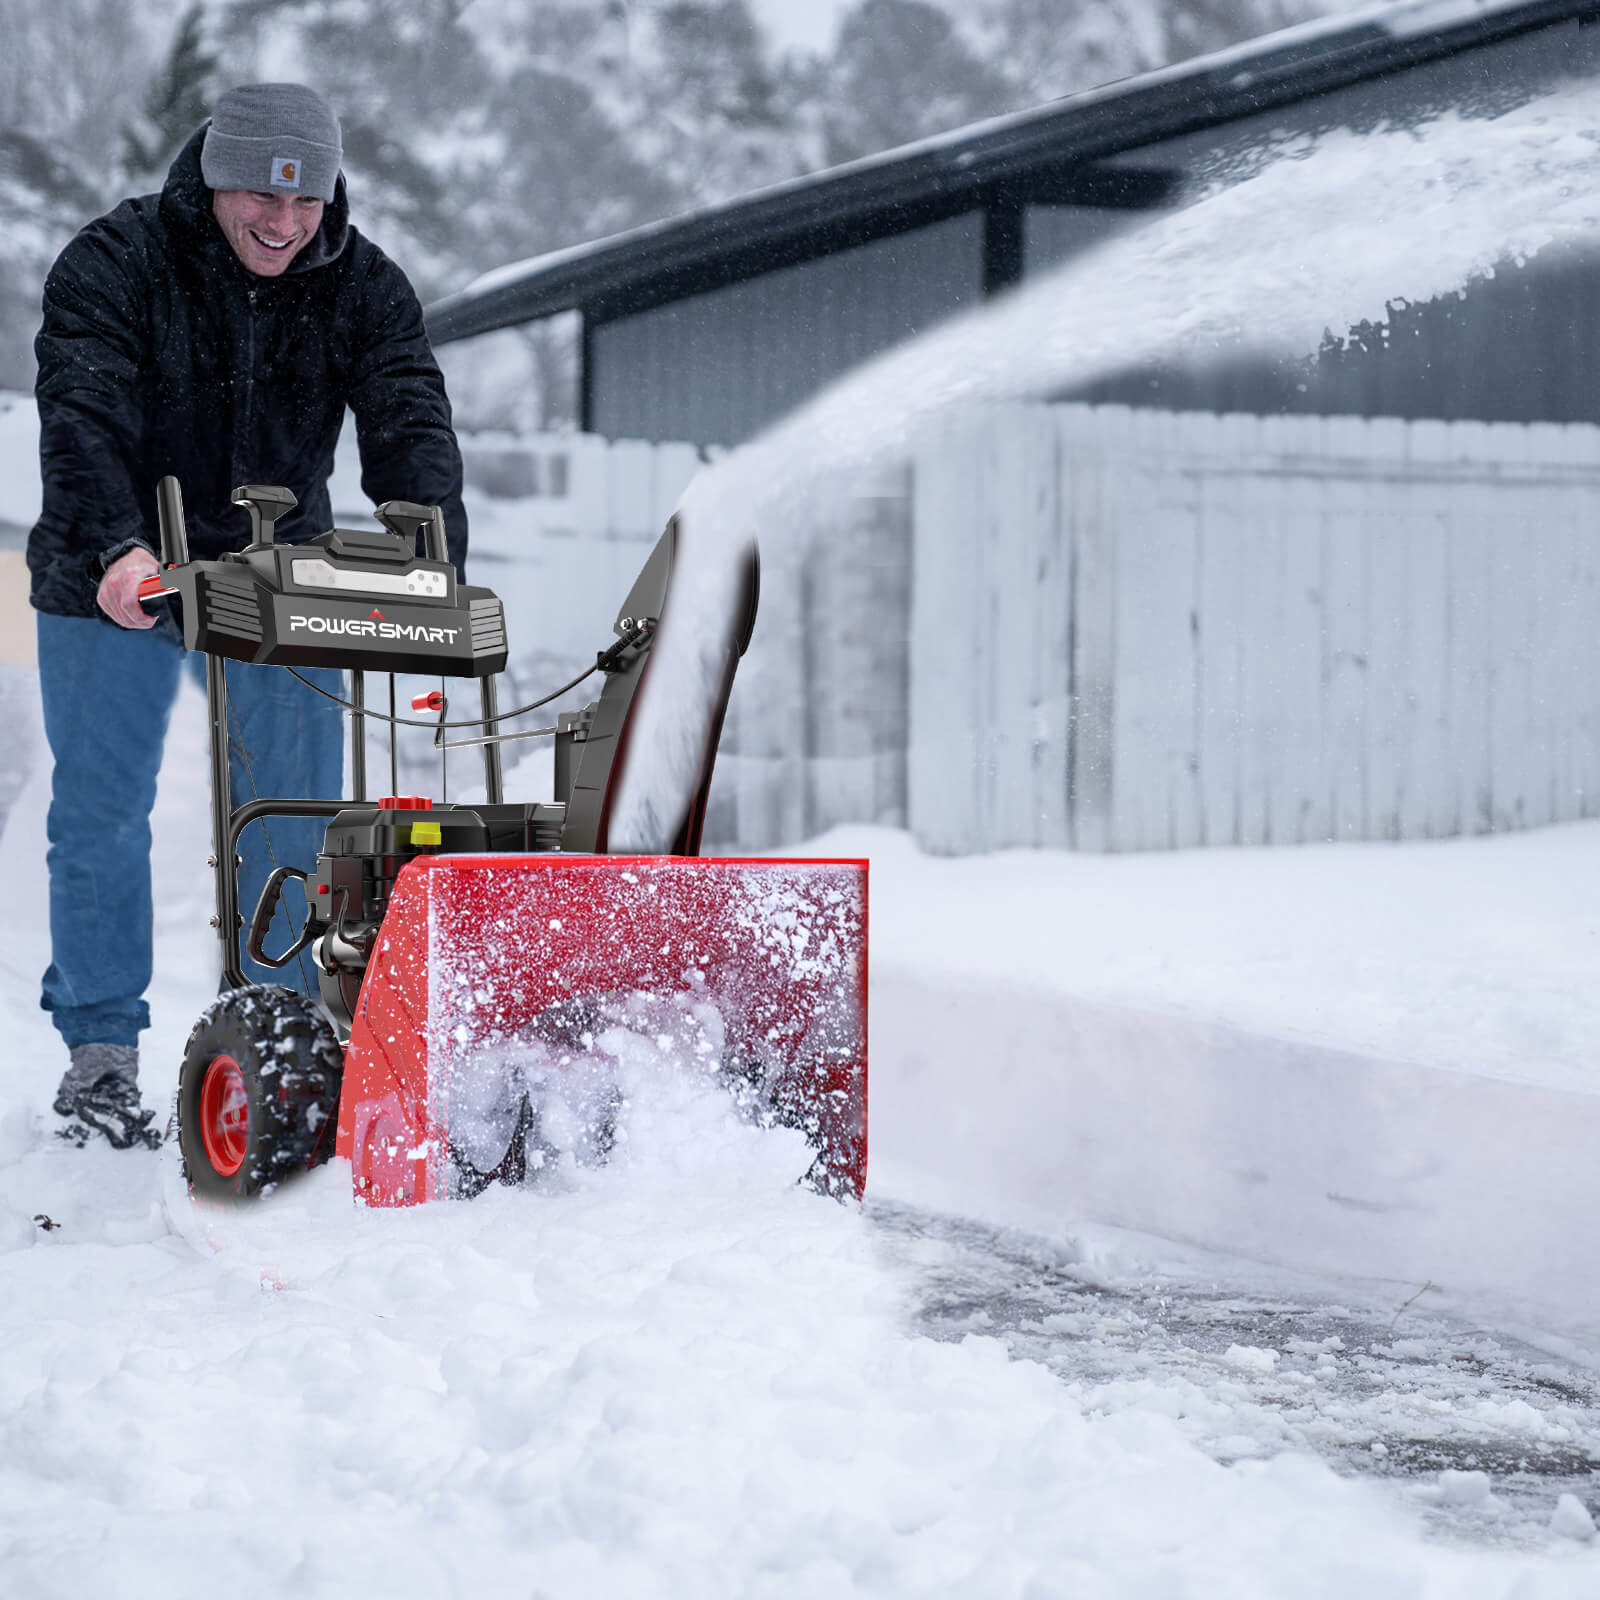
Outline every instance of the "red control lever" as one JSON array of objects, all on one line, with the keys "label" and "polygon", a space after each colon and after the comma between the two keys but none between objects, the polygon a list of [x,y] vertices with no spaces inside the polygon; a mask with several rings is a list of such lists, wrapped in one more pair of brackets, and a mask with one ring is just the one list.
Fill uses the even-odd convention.
[{"label": "red control lever", "polygon": [[445,705],[445,698],[442,692],[438,690],[433,690],[425,694],[414,696],[411,702],[412,710],[417,711],[441,711]]},{"label": "red control lever", "polygon": [[152,574],[140,580],[137,590],[137,597],[139,601],[155,600],[179,592],[174,588],[165,587],[163,578],[158,574]]}]

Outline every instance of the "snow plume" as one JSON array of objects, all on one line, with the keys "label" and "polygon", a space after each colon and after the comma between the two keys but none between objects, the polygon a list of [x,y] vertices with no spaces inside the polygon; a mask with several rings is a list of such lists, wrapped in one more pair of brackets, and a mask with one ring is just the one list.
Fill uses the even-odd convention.
[{"label": "snow plume", "polygon": [[919,427],[962,405],[994,399],[1044,397],[1153,362],[1256,354],[1310,358],[1324,338],[1366,320],[1381,324],[1391,303],[1432,299],[1547,249],[1590,249],[1600,237],[1600,119],[1592,82],[1578,82],[1492,120],[1446,115],[1422,125],[1370,133],[1334,132],[1237,183],[1075,259],[1064,267],[863,366],[694,482],[681,508],[683,533],[670,607],[640,704],[612,823],[631,849],[661,849],[692,791],[743,540],[782,541],[797,504],[809,503],[806,527],[827,523],[817,501],[840,493],[854,471],[908,449]]},{"label": "snow plume", "polygon": [[495,1171],[520,1140],[515,1159],[525,1181],[546,1192],[568,1189],[588,1170],[620,1169],[647,1183],[680,1174],[735,1172],[778,1189],[791,1186],[813,1159],[802,1133],[773,1125],[735,1092],[750,1086],[723,1073],[726,1033],[723,1015],[702,991],[675,994],[623,993],[574,1006],[564,1024],[552,1028],[548,1016],[522,1037],[470,1055],[450,1076],[450,1135],[452,1148],[480,1174]]}]

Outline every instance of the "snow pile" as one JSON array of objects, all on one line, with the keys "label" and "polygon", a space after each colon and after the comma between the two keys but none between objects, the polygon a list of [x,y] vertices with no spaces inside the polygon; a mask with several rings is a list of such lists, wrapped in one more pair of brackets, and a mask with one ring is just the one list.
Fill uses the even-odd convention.
[{"label": "snow pile", "polygon": [[476,1050],[451,1077],[449,1093],[451,1147],[480,1174],[496,1170],[519,1139],[518,1156],[534,1188],[558,1190],[593,1181],[598,1168],[687,1177],[738,1173],[781,1189],[807,1170],[812,1157],[801,1132],[769,1126],[737,1094],[744,1081],[731,1082],[724,1070],[726,1024],[717,1006],[693,992],[659,995],[638,991],[577,1009],[569,1019],[541,1017],[542,1029],[521,1040]]},{"label": "snow pile", "polygon": [[1561,1333],[1600,1350],[1591,1283],[1592,1217],[1600,1208],[1600,1078],[1593,1062],[1600,927],[1587,886],[1600,865],[1600,826],[1588,823],[1513,836],[1409,845],[1346,845],[1108,857],[1030,851],[944,862],[922,858],[901,834],[838,829],[819,848],[873,856],[872,1184],[926,1205],[1045,1229],[1087,1217],[1308,1270],[1390,1279],[1399,1302],[1426,1283],[1463,1312]]},{"label": "snow pile", "polygon": [[1214,1023],[1276,1040],[1584,1095],[1600,1093],[1594,1042],[1600,1035],[1600,824],[1582,823],[1506,835],[1413,844],[1348,843],[1107,855],[1026,849],[968,858],[930,858],[902,831],[865,827],[839,827],[806,847],[818,854],[871,858],[874,975],[911,971],[931,981],[1070,995],[1089,1002]]},{"label": "snow pile", "polygon": [[[886,1270],[867,1221],[793,1187],[620,1171],[556,1196],[495,1188],[471,1204],[384,1213],[351,1206],[348,1172],[336,1167],[255,1212],[180,1220],[188,1240],[150,1239],[142,1214],[127,1218],[120,1247],[76,1241],[68,1224],[6,1261],[12,1290],[0,1311],[0,1498],[8,1592],[32,1596],[81,1594],[115,1570],[119,1594],[430,1594],[478,1591],[552,1595],[1099,1594],[1267,1597],[1302,1591],[1309,1574],[1327,1595],[1507,1596],[1537,1573],[1544,1594],[1578,1594],[1597,1569],[1417,1544],[1408,1519],[1378,1495],[1301,1456],[1222,1468],[1149,1408],[1093,1417],[1041,1366],[1011,1360],[992,1338],[944,1344],[905,1335],[905,1283]],[[77,1157],[36,1147],[3,1172],[9,1188],[24,1166],[36,1182]],[[109,1174],[112,1158],[92,1152],[82,1176]],[[157,1158],[130,1158],[149,1182]]]},{"label": "snow pile", "polygon": [[31,396],[0,390],[0,524],[9,524],[18,529],[29,529],[38,517],[42,494],[38,466],[38,415]]},{"label": "snow pile", "polygon": [[1550,1529],[1555,1534],[1581,1542],[1592,1540],[1596,1532],[1596,1525],[1589,1511],[1577,1497],[1570,1493],[1564,1493],[1559,1498],[1556,1510],[1551,1516]]}]

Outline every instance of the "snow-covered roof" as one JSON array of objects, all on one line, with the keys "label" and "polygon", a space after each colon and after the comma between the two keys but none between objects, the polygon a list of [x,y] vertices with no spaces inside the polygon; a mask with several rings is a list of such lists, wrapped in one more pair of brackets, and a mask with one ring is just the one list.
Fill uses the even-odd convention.
[{"label": "snow-covered roof", "polygon": [[750,274],[970,208],[986,194],[1036,169],[1087,168],[1111,156],[1531,30],[1567,21],[1600,17],[1600,0],[1414,0],[1357,14],[1308,22],[1215,53],[1005,116],[993,118],[747,194],[728,202],[510,264],[486,274],[427,309],[428,328],[436,343],[467,337],[576,308],[615,314]]}]

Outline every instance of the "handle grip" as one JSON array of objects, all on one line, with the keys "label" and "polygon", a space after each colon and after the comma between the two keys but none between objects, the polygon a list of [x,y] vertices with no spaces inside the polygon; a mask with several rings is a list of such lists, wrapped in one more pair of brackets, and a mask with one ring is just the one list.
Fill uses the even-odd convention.
[{"label": "handle grip", "polygon": [[308,904],[305,922],[295,942],[281,956],[274,958],[265,953],[264,941],[278,908],[283,885],[291,876],[305,885],[308,875],[301,869],[286,865],[275,868],[267,879],[252,915],[246,938],[246,950],[251,959],[265,967],[275,969],[283,967],[309,944],[317,931],[317,924]]},{"label": "handle grip", "polygon": [[185,518],[180,483],[176,476],[168,474],[160,479],[157,486],[160,560],[164,567],[187,564],[189,558]]},{"label": "handle grip", "polygon": [[298,505],[297,497],[285,486],[246,484],[235,488],[230,497],[232,503],[248,510],[251,519],[253,548],[273,545],[275,524]]},{"label": "handle grip", "polygon": [[442,508],[395,500],[385,502],[376,508],[375,515],[378,521],[406,542],[408,548],[414,549],[419,531],[423,537],[425,558],[445,564],[449,559],[445,524]]}]

